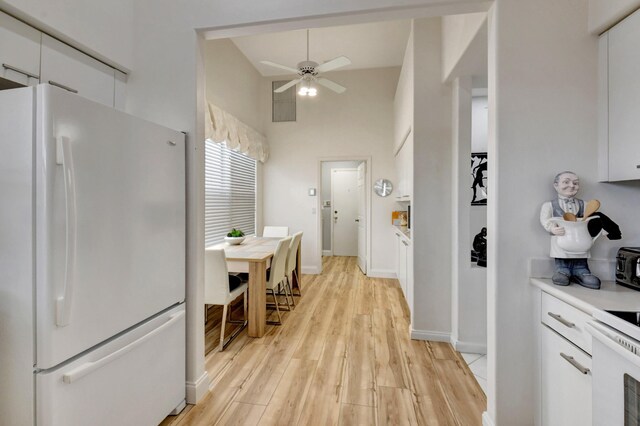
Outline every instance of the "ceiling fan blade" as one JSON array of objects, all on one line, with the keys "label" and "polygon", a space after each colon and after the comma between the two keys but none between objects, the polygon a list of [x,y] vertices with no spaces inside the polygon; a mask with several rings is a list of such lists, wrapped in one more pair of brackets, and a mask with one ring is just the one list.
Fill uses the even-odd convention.
[{"label": "ceiling fan blade", "polygon": [[283,65],[268,61],[260,61],[262,64],[281,69],[288,71],[292,73],[297,74],[299,73],[299,70],[288,66]]},{"label": "ceiling fan blade", "polygon": [[351,62],[346,56],[341,56],[334,59],[324,63],[316,67],[315,69],[318,73],[330,71],[341,67],[346,66],[351,64]]},{"label": "ceiling fan blade", "polygon": [[291,87],[297,84],[298,82],[302,81],[302,77],[298,79],[292,80],[285,84],[274,90],[275,93],[281,93],[285,91]]},{"label": "ceiling fan blade", "polygon": [[342,93],[346,91],[346,88],[332,81],[325,78],[318,78],[316,81],[317,83],[326,87],[332,90],[337,93]]}]

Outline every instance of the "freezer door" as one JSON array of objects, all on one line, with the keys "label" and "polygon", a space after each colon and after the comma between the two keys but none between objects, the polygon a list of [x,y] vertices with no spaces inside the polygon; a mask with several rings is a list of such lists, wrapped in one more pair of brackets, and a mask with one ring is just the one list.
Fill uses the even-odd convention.
[{"label": "freezer door", "polygon": [[125,334],[97,349],[87,353],[80,358],[53,370],[36,374],[36,417],[38,426],[66,426],[157,425],[175,408],[181,404],[185,397],[185,313],[183,304]]},{"label": "freezer door", "polygon": [[37,88],[36,197],[36,325],[36,367],[47,370],[184,299],[185,277],[185,154],[183,134],[139,119],[49,85],[42,85]]}]

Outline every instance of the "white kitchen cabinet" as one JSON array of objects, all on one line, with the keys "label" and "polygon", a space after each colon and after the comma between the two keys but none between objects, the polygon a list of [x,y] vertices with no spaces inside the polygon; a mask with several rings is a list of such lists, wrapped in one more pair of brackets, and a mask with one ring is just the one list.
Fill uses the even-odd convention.
[{"label": "white kitchen cabinet", "polygon": [[124,111],[126,106],[125,104],[126,96],[126,83],[127,75],[121,71],[115,70],[115,83],[114,102],[114,106],[116,109]]},{"label": "white kitchen cabinet", "polygon": [[537,328],[539,336],[539,382],[534,385],[539,387],[539,420],[535,423],[544,426],[566,426],[591,425],[592,411],[592,382],[591,337],[585,330],[586,323],[593,317],[572,305],[541,290],[540,295],[539,314]]},{"label": "white kitchen cabinet", "polygon": [[640,101],[640,81],[638,77],[640,73],[640,10],[625,19],[602,36],[599,47],[599,65],[600,69],[599,82],[599,145],[599,180],[604,181],[640,180],[640,144],[639,140],[640,130]]},{"label": "white kitchen cabinet", "polygon": [[399,229],[397,227],[395,231],[396,241],[397,260],[396,269],[396,275],[406,300],[410,308],[412,307],[413,284],[413,252],[410,238]]},{"label": "white kitchen cabinet", "polygon": [[397,278],[400,284],[402,290],[406,298],[407,290],[406,292],[407,284],[407,254],[408,244],[403,237],[396,233],[397,237]]},{"label": "white kitchen cabinet", "polygon": [[541,325],[541,378],[542,390],[541,399],[542,405],[541,416],[541,424],[547,426],[583,426],[592,424],[591,395],[592,388],[591,363],[591,356],[586,353],[545,325]]},{"label": "white kitchen cabinet", "polygon": [[115,95],[115,73],[114,69],[43,33],[42,38],[41,82],[55,85],[76,93],[91,100],[113,107]]},{"label": "white kitchen cabinet", "polygon": [[39,84],[40,66],[41,32],[17,20],[10,16],[0,12],[0,51],[1,77],[26,86]]},{"label": "white kitchen cabinet", "polygon": [[403,155],[403,150],[401,149],[396,153],[395,157],[396,175],[397,179],[395,191],[395,196],[396,200],[402,200],[403,196],[406,192],[405,188],[406,186],[406,176],[404,168]]},{"label": "white kitchen cabinet", "polygon": [[395,159],[398,183],[397,184],[396,199],[399,201],[411,201],[413,192],[413,136],[410,131],[400,149],[396,154]]},{"label": "white kitchen cabinet", "polygon": [[541,322],[546,325],[583,350],[587,353],[591,354],[592,350],[592,336],[586,330],[586,323],[593,318],[588,314],[547,293],[542,292],[541,309]]}]

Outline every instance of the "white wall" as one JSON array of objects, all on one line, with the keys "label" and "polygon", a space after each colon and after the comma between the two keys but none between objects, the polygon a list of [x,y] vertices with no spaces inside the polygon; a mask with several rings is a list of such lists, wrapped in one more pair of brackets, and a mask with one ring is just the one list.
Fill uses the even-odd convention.
[{"label": "white wall", "polygon": [[[308,197],[308,189],[320,187],[319,159],[339,156],[345,159],[368,156],[372,158],[371,179],[387,178],[395,173],[392,147],[393,135],[393,97],[399,73],[398,67],[329,73],[327,77],[346,87],[347,91],[342,94],[337,94],[321,87],[316,98],[297,98],[297,122],[266,123],[266,132],[270,145],[271,157],[264,167],[264,185],[268,194],[264,201],[264,223],[287,224],[292,232],[303,231],[302,260],[304,271],[313,272],[321,269],[317,224],[317,197]],[[390,215],[395,206],[391,197],[384,198],[371,196],[372,232],[370,274],[389,273],[395,270],[395,257],[393,235],[389,230]],[[266,82],[263,91],[271,91],[271,82]]]},{"label": "white wall", "polygon": [[552,185],[553,176],[559,171],[571,169],[581,176],[581,199],[599,198],[602,203],[602,210],[620,224],[625,238],[621,241],[598,240],[592,251],[593,258],[613,258],[618,246],[640,244],[640,229],[631,213],[640,209],[640,182],[621,184],[597,183],[597,38],[587,31],[587,5],[583,2],[559,2],[552,0],[525,2],[512,0],[496,2],[490,23],[489,88],[489,186],[488,227],[492,230],[489,241],[488,268],[489,331],[488,338],[488,410],[497,425],[531,424],[533,420],[532,393],[532,366],[533,306],[527,272],[528,258],[549,256],[549,237],[539,224],[539,210],[542,203],[555,195]]},{"label": "white wall", "polygon": [[[326,162],[322,162],[321,195],[321,205],[324,205],[325,200],[331,201],[331,169],[357,168],[361,161],[328,161]],[[331,229],[332,211],[333,211],[331,207],[322,207],[322,251],[332,251]]]},{"label": "white wall", "polygon": [[414,70],[413,55],[413,30],[411,30],[409,35],[398,82],[394,99],[394,153],[400,148],[404,138],[412,127],[413,123]]},{"label": "white wall", "polygon": [[[471,242],[482,226],[486,226],[486,206],[470,206],[471,195],[470,157],[472,150],[472,122],[474,117],[472,105],[472,91],[471,76],[459,78],[453,81],[452,120],[452,237],[453,244],[452,265],[452,333],[451,340],[458,351],[466,352],[486,353],[486,317],[486,269],[471,263],[470,258]],[[483,218],[483,223],[476,223]]]},{"label": "white wall", "polygon": [[[640,208],[639,183],[596,184],[596,105],[596,39],[588,37],[586,6],[581,2],[497,0],[490,24],[490,110],[490,176],[489,226],[497,231],[489,242],[489,339],[489,412],[498,425],[531,424],[532,414],[530,387],[531,357],[528,339],[532,335],[530,310],[531,306],[526,268],[528,257],[547,256],[548,239],[537,223],[539,204],[554,195],[550,181],[556,171],[571,167],[582,175],[584,198],[599,196],[606,212],[620,223],[626,239],[618,242],[597,241],[594,256],[611,258],[619,245],[640,245],[640,236],[634,215],[627,214]],[[124,64],[129,60],[132,71],[128,83],[128,112],[189,132],[189,195],[187,300],[191,303],[188,314],[188,379],[198,385],[203,373],[203,307],[195,304],[202,292],[202,222],[201,141],[203,134],[202,106],[204,102],[203,52],[197,48],[196,28],[224,27],[253,22],[288,21],[301,17],[360,15],[348,19],[363,19],[389,7],[406,14],[411,7],[444,2],[438,1],[351,0],[343,3],[284,0],[276,8],[269,2],[188,1],[184,2],[140,0],[134,3],[134,29],[127,28],[126,19],[115,19],[108,13],[95,13],[94,3],[82,20],[76,13],[55,14],[60,5],[40,0],[13,0],[12,4],[60,30],[74,27],[74,36],[81,44],[104,43],[105,54]],[[438,176],[440,146],[429,149],[417,148],[434,140],[416,135],[415,181],[426,183],[414,194],[416,215],[436,214],[436,226],[426,222],[413,225],[426,239],[446,242],[449,237],[440,235],[438,219],[451,203],[441,191],[447,191],[447,177]],[[426,106],[430,86],[426,83],[415,90],[425,99],[416,99],[416,117],[429,123],[436,134],[446,133],[450,117],[438,117],[450,109],[442,95],[431,86],[434,103]],[[422,247],[422,254],[435,273],[416,267],[420,301],[442,301],[443,295],[437,285],[448,280],[437,266],[435,247]],[[112,37],[117,32],[133,32],[132,38],[121,44]],[[85,7],[84,2],[67,0],[64,4]],[[426,177],[421,167],[433,169]],[[433,139],[450,141],[449,135]],[[444,148],[441,158],[451,158]],[[419,39],[427,35],[420,29]]]},{"label": "white wall", "polygon": [[589,8],[588,23],[589,31],[594,34],[599,34],[603,32],[632,12],[640,7],[640,0],[589,0]]},{"label": "white wall", "polygon": [[412,218],[412,235],[414,263],[414,297],[412,333],[416,337],[449,341],[451,326],[451,255],[452,251],[451,236],[451,157],[451,89],[441,83],[441,27],[440,18],[416,19],[413,24],[414,50],[414,108],[413,112],[414,136],[414,162]]},{"label": "white wall", "polygon": [[[479,31],[486,30],[486,22],[487,14],[483,13],[477,13],[446,16],[442,18],[442,39],[443,47],[442,68],[442,76],[443,80],[447,80],[463,57],[468,56],[475,53],[468,50],[474,48],[472,44]],[[462,75],[473,75],[478,73],[472,72],[467,72]],[[484,54],[483,51],[478,53]]]},{"label": "white wall", "polygon": [[[230,2],[224,0],[200,1],[140,0],[133,3],[133,15],[129,9],[131,2],[122,1],[123,7],[108,5],[118,11],[116,18],[110,13],[95,13],[95,5],[81,0],[66,0],[62,2],[64,13],[55,13],[62,7],[60,2],[53,3],[42,0],[10,0],[10,5],[20,12],[72,37],[81,45],[91,46],[94,41],[103,54],[124,65],[131,70],[128,80],[126,112],[188,132],[187,143],[188,186],[187,241],[187,358],[188,401],[194,401],[202,397],[207,389],[207,379],[204,370],[204,336],[202,321],[204,308],[197,302],[203,298],[203,237],[204,221],[202,212],[204,203],[203,177],[204,98],[205,94],[204,53],[196,29],[213,29],[240,34],[249,34],[259,29],[277,31],[306,28],[310,25],[332,25],[394,18],[405,19],[415,16],[432,16],[440,14],[474,12],[486,9],[488,1],[482,0],[418,0],[351,0],[347,2],[319,2],[315,0],[282,0],[276,8],[270,1]],[[78,19],[78,13],[67,12],[76,8],[89,11]],[[127,35],[122,43],[115,33]],[[133,26],[127,19],[133,16]]]},{"label": "white wall", "polygon": [[471,112],[472,116],[471,131],[471,152],[487,152],[488,144],[488,100],[486,96],[474,96],[471,101],[472,110]]},{"label": "white wall", "polygon": [[264,94],[262,90],[263,78],[230,39],[226,39],[206,41],[205,46],[206,96],[207,101],[214,104],[233,115],[241,121],[258,132],[263,133],[265,118],[264,104],[263,100]]}]

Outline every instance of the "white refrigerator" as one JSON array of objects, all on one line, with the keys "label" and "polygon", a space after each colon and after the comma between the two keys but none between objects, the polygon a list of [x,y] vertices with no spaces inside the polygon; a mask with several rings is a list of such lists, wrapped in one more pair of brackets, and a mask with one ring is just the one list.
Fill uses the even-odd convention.
[{"label": "white refrigerator", "polygon": [[48,85],[0,91],[0,423],[4,425],[154,425],[185,404],[185,154],[184,134],[137,118]]}]

